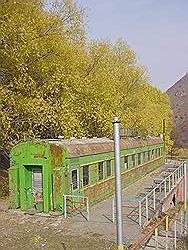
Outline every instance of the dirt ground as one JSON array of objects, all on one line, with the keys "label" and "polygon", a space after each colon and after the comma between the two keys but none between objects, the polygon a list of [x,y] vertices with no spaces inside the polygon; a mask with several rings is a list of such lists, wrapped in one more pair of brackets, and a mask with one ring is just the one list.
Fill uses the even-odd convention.
[{"label": "dirt ground", "polygon": [[[112,198],[110,198],[102,202],[91,208],[90,213],[90,221],[88,222],[82,217],[73,217],[65,220],[62,215],[57,213],[52,215],[42,213],[34,214],[26,214],[19,210],[14,210],[8,209],[8,200],[0,199],[0,249],[15,250],[36,250],[40,249],[49,250],[103,250],[107,249],[112,250],[117,249],[115,241],[116,239],[115,224],[112,223],[111,218],[111,208]],[[162,170],[160,168],[123,191],[123,197],[125,196],[127,201],[130,200],[134,197],[135,202],[138,199],[137,195],[142,194],[146,187],[150,187],[154,177],[159,175]],[[138,225],[134,222],[124,220],[124,225],[125,229],[124,234],[125,239],[132,240],[136,238],[137,230]],[[178,249],[185,249],[183,242]]]},{"label": "dirt ground", "polygon": [[7,204],[7,200],[0,200],[0,249],[15,250],[32,250],[37,249],[52,250],[66,250],[70,249],[74,250],[83,249],[83,250],[90,249],[92,250],[97,249],[107,249],[111,250],[116,249],[116,244],[105,239],[104,239],[102,235],[93,233],[89,233],[81,236],[71,236],[71,232],[67,229],[66,225],[66,221],[62,220],[62,216],[52,216],[50,217],[37,214],[33,215],[25,214],[17,210],[8,210]]}]

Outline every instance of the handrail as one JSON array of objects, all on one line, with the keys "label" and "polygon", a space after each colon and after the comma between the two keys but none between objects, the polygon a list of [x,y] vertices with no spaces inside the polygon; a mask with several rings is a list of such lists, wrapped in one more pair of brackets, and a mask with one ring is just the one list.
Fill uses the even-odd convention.
[{"label": "handrail", "polygon": [[[146,240],[147,240],[150,235],[152,235],[155,229],[158,228],[159,224],[160,226],[164,220],[166,220],[167,217],[169,217],[169,214],[166,214],[158,223],[153,226],[151,230],[148,230],[150,231],[146,234],[145,234],[143,238],[142,238],[129,249],[131,250],[135,250]],[[184,208],[184,204],[181,204],[180,207],[179,211],[177,213],[176,211],[170,222],[169,223],[169,224],[175,220],[183,209]]]},{"label": "handrail", "polygon": [[[146,206],[146,219],[148,222],[148,198],[152,196],[153,194],[153,207],[155,211],[156,209],[156,202],[155,198],[156,194],[156,191],[159,187],[160,191],[163,183],[164,185],[164,197],[162,197],[162,199],[166,198],[169,194],[182,180],[184,176],[184,162],[182,162],[175,170],[166,177],[149,192],[138,202],[139,212],[139,225],[142,226],[142,218],[141,220],[142,214],[142,204],[145,200]],[[172,185],[171,187],[170,180],[172,176]],[[167,183],[169,183],[168,189],[167,188]],[[176,181],[175,179],[175,175],[177,175]],[[161,190],[160,193],[162,193]],[[166,191],[168,190],[168,192]]]},{"label": "handrail", "polygon": [[[86,200],[86,210],[87,214],[86,218],[88,222],[89,220],[89,198],[85,196],[68,195],[66,195],[64,194],[63,196],[64,198],[64,218],[67,218],[67,197],[76,198]],[[77,203],[81,203],[79,202],[74,202]]]},{"label": "handrail", "polygon": [[[156,186],[148,193],[147,193],[145,197],[142,198],[140,201],[140,202],[144,201],[146,196],[152,195],[150,194],[154,193],[152,192],[161,186],[161,184],[162,184],[166,181],[168,181],[166,180],[170,178],[168,177],[170,177],[182,167],[183,167],[183,163],[181,163],[179,167],[175,169],[175,171],[170,174],[166,177],[164,178],[166,179],[164,179]],[[178,178],[181,179],[183,178]]]}]

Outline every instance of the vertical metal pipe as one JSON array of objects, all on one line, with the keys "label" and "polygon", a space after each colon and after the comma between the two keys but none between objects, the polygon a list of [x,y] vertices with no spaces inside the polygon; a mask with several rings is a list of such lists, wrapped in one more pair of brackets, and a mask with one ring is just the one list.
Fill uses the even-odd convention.
[{"label": "vertical metal pipe", "polygon": [[184,163],[182,163],[181,172],[181,177],[183,177],[184,173]]},{"label": "vertical metal pipe", "polygon": [[155,228],[155,249],[159,250],[158,249],[158,228]]},{"label": "vertical metal pipe", "polygon": [[166,216],[165,224],[166,238],[166,249],[168,249],[168,232],[169,228],[168,221],[168,216]]},{"label": "vertical metal pipe", "polygon": [[168,194],[170,192],[171,188],[171,176],[169,176],[169,190]]},{"label": "vertical metal pipe", "polygon": [[172,176],[172,187],[176,186],[175,185],[175,173],[173,173]]},{"label": "vertical metal pipe", "polygon": [[177,238],[176,225],[176,221],[175,219],[174,226],[174,249],[177,249]]},{"label": "vertical metal pipe", "polygon": [[156,207],[156,201],[155,188],[153,191],[153,208],[155,211]]},{"label": "vertical metal pipe", "polygon": [[183,232],[183,216],[181,212],[180,223],[180,232],[182,238]]},{"label": "vertical metal pipe", "polygon": [[166,243],[165,241],[166,245],[165,243],[165,249],[167,250],[168,248],[168,232],[166,230]]},{"label": "vertical metal pipe", "polygon": [[164,154],[166,150],[166,123],[165,119],[163,119],[162,126],[163,134],[164,148]]},{"label": "vertical metal pipe", "polygon": [[148,198],[147,194],[145,198],[146,200],[146,219],[148,222],[149,217],[148,212]]},{"label": "vertical metal pipe", "polygon": [[159,193],[161,193],[162,189],[162,182],[159,186]]},{"label": "vertical metal pipe", "polygon": [[122,209],[122,197],[121,178],[121,173],[120,154],[120,141],[119,122],[117,117],[115,117],[114,120],[113,124],[114,134],[114,149],[115,167],[115,176],[116,194],[116,219],[117,237],[117,242],[118,250],[123,250],[123,228]]},{"label": "vertical metal pipe", "polygon": [[164,182],[164,186],[165,198],[167,194],[167,187],[166,178]]}]

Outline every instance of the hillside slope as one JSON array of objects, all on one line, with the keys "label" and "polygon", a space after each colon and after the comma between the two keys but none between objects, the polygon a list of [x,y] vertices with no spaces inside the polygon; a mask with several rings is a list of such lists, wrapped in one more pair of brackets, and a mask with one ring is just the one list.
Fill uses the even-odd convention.
[{"label": "hillside slope", "polygon": [[188,75],[187,73],[170,88],[167,90],[167,94],[169,95],[173,112],[174,119],[175,133],[174,132],[175,145],[188,148]]}]

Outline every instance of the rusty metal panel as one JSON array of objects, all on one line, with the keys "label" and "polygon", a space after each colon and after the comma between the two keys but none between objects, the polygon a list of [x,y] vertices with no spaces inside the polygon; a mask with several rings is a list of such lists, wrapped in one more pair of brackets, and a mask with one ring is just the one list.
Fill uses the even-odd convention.
[{"label": "rusty metal panel", "polygon": [[[76,157],[107,152],[111,152],[115,149],[114,148],[113,140],[105,138],[99,138],[95,139],[79,139],[59,140],[49,140],[49,143],[51,143],[61,147],[62,146],[67,148],[69,153],[71,157]],[[134,138],[130,139],[121,139],[120,145],[121,149],[121,150],[131,148],[135,148],[143,146],[148,146],[153,145],[162,144],[163,142],[161,138],[151,138],[143,139],[137,138]]]},{"label": "rusty metal panel", "polygon": [[60,210],[62,206],[62,198],[63,194],[62,192],[63,174],[62,170],[63,158],[63,148],[59,146],[52,144],[51,143],[50,148],[51,169],[52,173],[52,194],[53,206],[58,210]]}]

